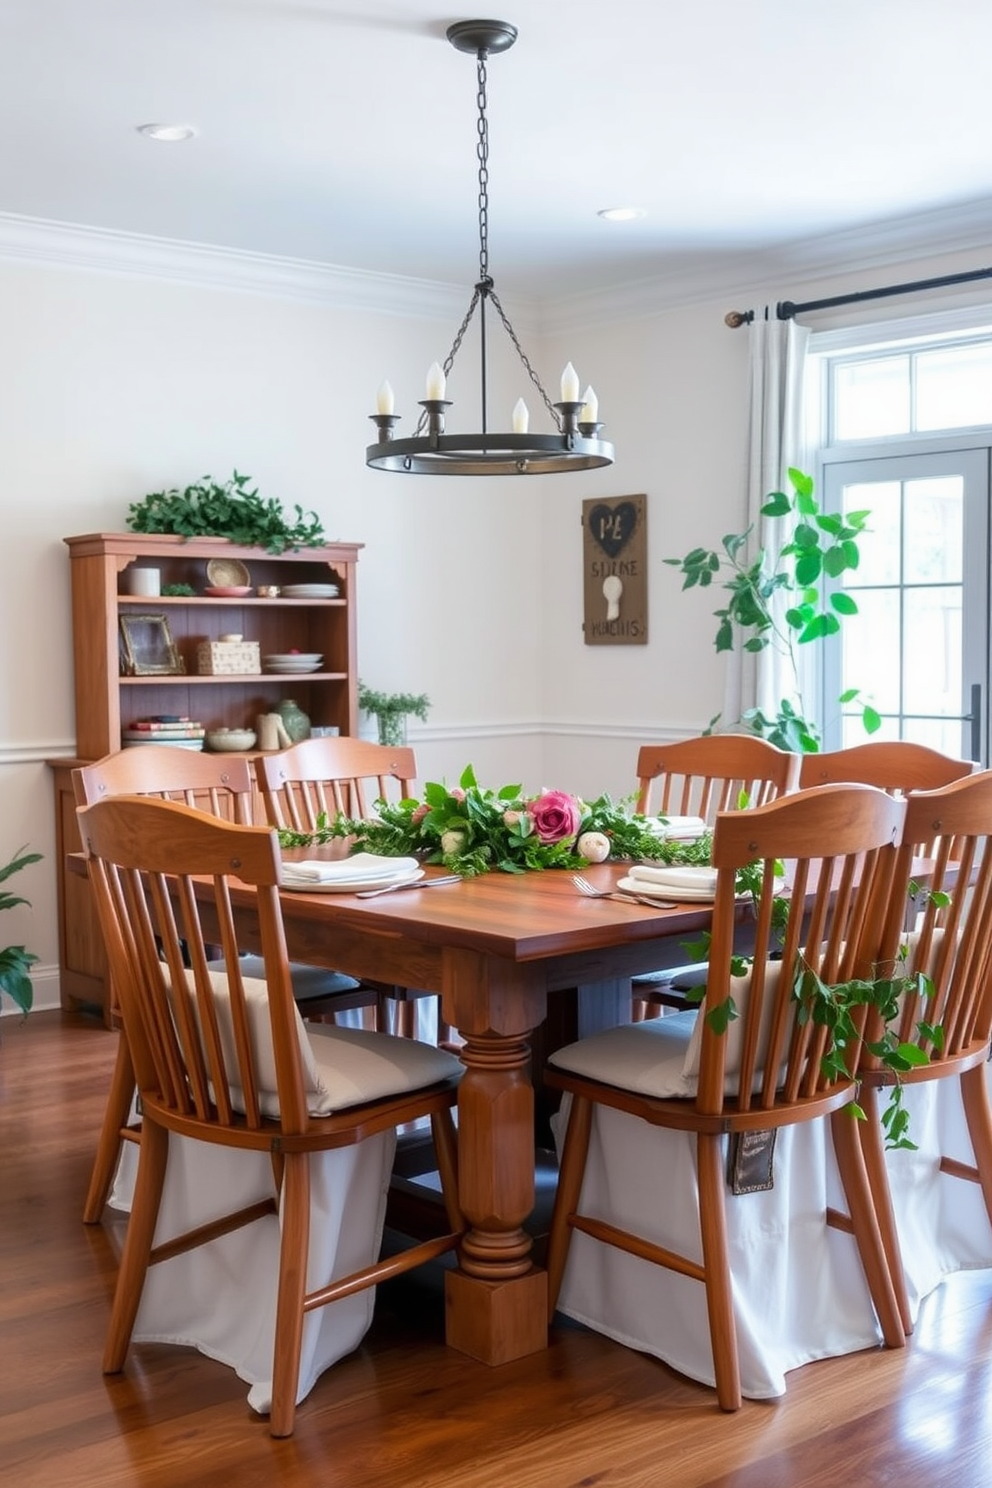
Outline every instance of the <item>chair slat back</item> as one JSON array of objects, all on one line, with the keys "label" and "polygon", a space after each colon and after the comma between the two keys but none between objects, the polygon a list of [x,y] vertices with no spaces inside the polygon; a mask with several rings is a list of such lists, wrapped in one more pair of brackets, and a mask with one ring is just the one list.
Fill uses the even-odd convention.
[{"label": "chair slat back", "polygon": [[150,795],[183,803],[221,818],[244,824],[250,823],[253,784],[248,760],[240,756],[216,755],[164,745],[142,745],[112,754],[91,764],[73,770],[72,779],[77,806],[86,806],[119,794]]},{"label": "chair slat back", "polygon": [[[80,810],[78,818],[112,975],[119,991],[123,1021],[142,1098],[156,1101],[176,1118],[194,1119],[204,1127],[261,1126],[260,1091],[273,1088],[263,1064],[274,1065],[279,1118],[284,1131],[303,1132],[307,1123],[298,1015],[294,1004],[278,897],[280,857],[276,835],[270,828],[245,826],[214,819],[188,806],[147,796],[116,796]],[[235,880],[255,887],[265,967],[265,1003],[250,1006],[240,967],[229,883]],[[228,969],[220,977],[208,967],[208,946],[220,943]]]},{"label": "chair slat back", "polygon": [[[914,1081],[940,1077],[950,1062],[988,1045],[992,1031],[992,770],[973,774],[935,790],[912,794],[908,800],[903,846],[900,850],[883,956],[909,973],[926,972],[933,981],[930,999],[904,998],[898,1032],[901,1043],[915,1043],[928,1053],[929,1063],[912,1071]],[[904,904],[911,893],[918,900],[917,884],[922,881],[923,907],[910,934],[905,931]],[[921,1023],[942,1029],[942,1044],[921,1031]],[[932,851],[926,875],[920,871],[920,857]],[[866,1067],[877,1068],[879,1063],[867,1050],[863,1056]]]},{"label": "chair slat back", "polygon": [[736,809],[744,797],[749,807],[760,806],[795,788],[799,756],[779,749],[756,736],[740,734],[711,735],[659,744],[643,745],[638,752],[637,771],[639,790],[636,810],[647,815],[699,815],[711,828],[719,812]]},{"label": "chair slat back", "polygon": [[822,784],[852,782],[867,784],[890,792],[904,795],[914,790],[934,790],[972,773],[978,768],[975,762],[945,755],[929,747],[907,740],[871,740],[837,751],[803,754],[800,758],[798,786],[803,789]]},{"label": "chair slat back", "polygon": [[[713,860],[718,876],[706,991],[699,1024],[698,1109],[719,1113],[730,1100],[740,1111],[760,1110],[764,1116],[815,1099],[852,1081],[824,1069],[823,1058],[830,1046],[830,1033],[815,1019],[801,1016],[795,990],[804,974],[814,974],[827,987],[872,974],[883,940],[906,804],[868,786],[830,786],[787,796],[751,810],[720,813],[714,831]],[[749,980],[732,977],[738,926],[737,872],[749,865],[761,877],[755,903],[753,962]],[[707,1015],[724,1007],[732,997],[739,1017],[720,1033]],[[853,1070],[859,1052],[857,1035],[844,1053],[848,1071]],[[775,874],[786,864],[787,894]],[[855,1017],[856,1034],[864,1028],[864,1011]]]},{"label": "chair slat back", "polygon": [[394,747],[349,737],[307,739],[276,754],[258,756],[256,767],[267,821],[278,827],[311,833],[317,829],[320,816],[333,820],[340,814],[357,819],[368,818],[377,800],[409,798],[416,774],[414,751],[406,746]]}]

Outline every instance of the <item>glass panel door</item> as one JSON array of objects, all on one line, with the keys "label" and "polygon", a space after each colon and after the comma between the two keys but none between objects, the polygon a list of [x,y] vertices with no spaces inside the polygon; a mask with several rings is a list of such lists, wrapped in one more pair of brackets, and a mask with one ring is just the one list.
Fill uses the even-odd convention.
[{"label": "glass panel door", "polygon": [[[858,614],[845,620],[838,641],[824,650],[824,748],[838,748],[866,740],[858,702],[869,701],[882,716],[882,729],[874,737],[911,739],[950,754],[988,761],[989,601],[989,452],[984,448],[824,463],[823,508],[833,512],[870,511],[859,568],[845,576],[845,586],[858,604]],[[860,698],[845,708],[831,703],[850,687],[859,689]]]}]

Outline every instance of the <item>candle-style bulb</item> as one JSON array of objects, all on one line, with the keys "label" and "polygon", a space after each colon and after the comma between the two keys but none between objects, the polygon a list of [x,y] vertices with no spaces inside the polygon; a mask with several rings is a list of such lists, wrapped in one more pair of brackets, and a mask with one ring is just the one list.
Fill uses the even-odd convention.
[{"label": "candle-style bulb", "polygon": [[583,395],[583,406],[580,412],[579,421],[583,423],[596,423],[598,419],[598,398],[590,384],[586,389]]},{"label": "candle-style bulb", "polygon": [[440,365],[435,360],[428,370],[426,381],[426,399],[431,400],[441,400],[445,399],[446,381],[444,373]]},{"label": "candle-style bulb", "polygon": [[394,415],[394,395],[393,390],[388,380],[383,380],[378,389],[376,399],[376,410],[379,415]]},{"label": "candle-style bulb", "polygon": [[561,402],[579,402],[579,381],[578,376],[572,364],[568,362],[561,376]]},{"label": "candle-style bulb", "polygon": [[529,427],[529,411],[526,404],[522,398],[518,398],[512,412],[512,431],[516,434],[527,434]]}]

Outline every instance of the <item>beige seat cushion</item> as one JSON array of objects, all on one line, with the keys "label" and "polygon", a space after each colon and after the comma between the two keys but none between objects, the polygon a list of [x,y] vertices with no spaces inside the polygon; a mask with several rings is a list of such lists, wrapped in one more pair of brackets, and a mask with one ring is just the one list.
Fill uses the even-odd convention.
[{"label": "beige seat cushion", "polygon": [[[704,1019],[696,1009],[628,1025],[586,1038],[551,1055],[549,1063],[608,1084],[655,1098],[693,1098],[697,1092]],[[731,979],[731,993],[739,1015],[726,1029],[725,1090],[729,1093],[736,1091],[743,1045],[743,1018],[751,983],[750,975]],[[766,974],[766,997],[759,1036],[758,1057],[754,1086],[760,1088],[763,1058],[768,1042],[772,1015],[771,1000],[781,969],[780,962],[768,962]]]},{"label": "beige seat cushion", "polygon": [[[739,1075],[744,1035],[744,1015],[750,994],[751,974],[730,980],[730,991],[738,1016],[730,1022],[726,1030],[725,1079],[729,1085],[736,1086],[735,1076]],[[765,992],[757,1054],[757,1069],[762,1069],[770,1035],[774,998],[781,971],[781,962],[767,962],[765,976]],[[688,1080],[698,1080],[703,1032],[703,1018],[697,1018],[686,1053],[683,1073]]]},{"label": "beige seat cushion", "polygon": [[548,1058],[551,1065],[623,1089],[658,1098],[687,1098],[695,1095],[696,1083],[685,1078],[683,1068],[697,1013],[693,1010],[614,1028],[593,1035],[558,1050]]},{"label": "beige seat cushion", "polygon": [[[405,1094],[461,1074],[464,1068],[457,1058],[431,1045],[410,1039],[330,1025],[305,1025],[295,1004],[294,1015],[300,1046],[308,1113],[314,1116],[329,1115],[352,1106],[391,1096]],[[278,1118],[279,1108],[268,1006],[268,990],[265,981],[245,978],[244,983],[250,1037],[259,1081],[259,1107],[264,1115]],[[229,1070],[237,1069],[227,976],[211,971],[210,977],[224,1058]],[[230,1099],[235,1109],[244,1113],[244,1096],[239,1086],[230,1086]]]}]

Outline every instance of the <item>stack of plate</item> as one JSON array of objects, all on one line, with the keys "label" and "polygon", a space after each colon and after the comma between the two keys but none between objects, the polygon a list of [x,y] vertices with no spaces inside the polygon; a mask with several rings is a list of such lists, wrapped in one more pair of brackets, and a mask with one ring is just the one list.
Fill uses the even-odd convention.
[{"label": "stack of plate", "polygon": [[122,744],[124,748],[146,745],[163,745],[198,750],[203,750],[205,727],[200,721],[177,715],[163,715],[133,721],[131,725],[122,730]]},{"label": "stack of plate", "polygon": [[283,863],[281,879],[284,887],[313,892],[358,892],[412,883],[424,877],[424,870],[414,857],[390,857],[367,853],[359,853],[345,859],[333,861],[315,859]]},{"label": "stack of plate", "polygon": [[266,671],[290,674],[308,673],[320,670],[323,659],[322,653],[289,652],[291,653],[267,655],[264,659]]},{"label": "stack of plate", "polygon": [[282,589],[282,597],[308,599],[333,598],[339,595],[339,587],[331,583],[317,583],[285,584]]}]

